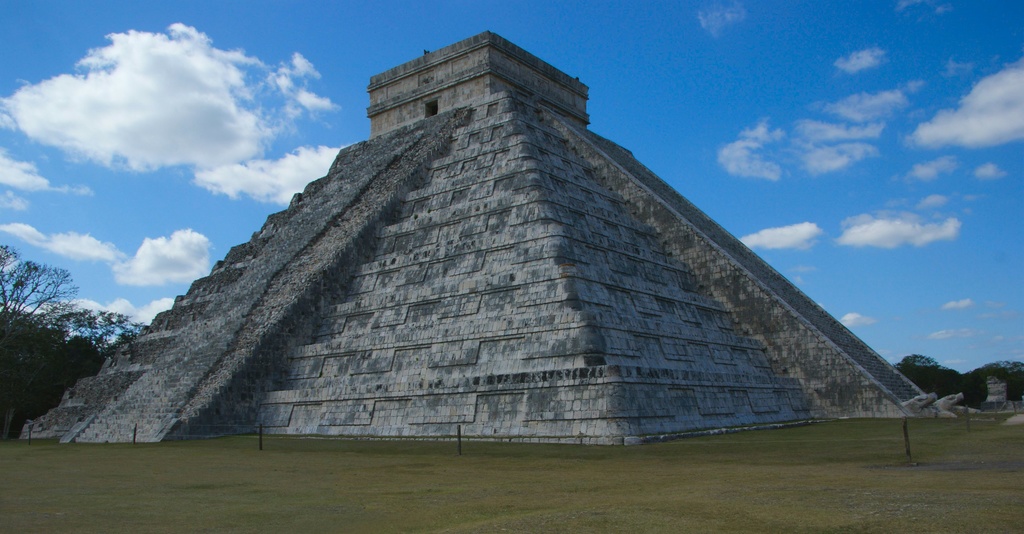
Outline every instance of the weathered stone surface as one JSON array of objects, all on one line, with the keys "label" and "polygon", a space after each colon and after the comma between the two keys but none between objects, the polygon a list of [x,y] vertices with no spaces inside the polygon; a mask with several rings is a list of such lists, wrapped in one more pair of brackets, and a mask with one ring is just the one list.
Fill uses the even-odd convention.
[{"label": "weathered stone surface", "polygon": [[1008,404],[1007,389],[1006,381],[1000,379],[994,376],[990,376],[986,378],[987,394],[986,400],[981,403],[980,408],[985,411],[996,411],[1012,409],[1012,405]]},{"label": "weathered stone surface", "polygon": [[35,430],[77,441],[129,441],[136,430],[141,441],[247,432],[259,425],[273,433],[389,437],[462,435],[487,438],[603,444],[643,443],[642,437],[737,425],[765,425],[823,416],[904,416],[902,401],[920,394],[918,389],[769,266],[634,159],[628,151],[586,130],[586,86],[495,35],[487,32],[374,77],[370,85],[373,138],[343,150],[325,178],[313,182],[245,244],[237,246],[167,312],[161,314],[135,344],[93,378],[77,384],[59,408],[37,421]]},{"label": "weathered stone surface", "polygon": [[917,396],[902,403],[903,408],[907,410],[910,414],[918,416],[935,414],[933,404],[939,399],[935,393],[929,393]]},{"label": "weathered stone surface", "polygon": [[964,398],[963,394],[959,393],[938,398],[936,393],[931,393],[918,396],[902,403],[902,405],[911,415],[922,417],[955,418],[960,414],[971,413],[976,413],[980,410],[969,409],[963,406],[957,406]]},{"label": "weathered stone surface", "polygon": [[574,79],[512,43],[491,32],[485,32],[433,52],[426,52],[423,56],[372,77],[368,88],[370,103],[367,113],[371,120],[371,137],[420,120],[426,116],[464,105],[473,100],[508,91],[525,90],[548,105],[558,109],[561,115],[584,126],[590,123],[586,108],[588,88],[578,80]]},{"label": "weathered stone surface", "polygon": [[943,397],[937,400],[934,405],[938,412],[938,417],[951,418],[955,418],[958,406],[955,406],[963,401],[964,397],[962,393],[959,393]]},{"label": "weathered stone surface", "polygon": [[985,402],[998,403],[1007,402],[1007,386],[1005,381],[993,376],[989,376],[986,381],[987,391],[987,397]]}]

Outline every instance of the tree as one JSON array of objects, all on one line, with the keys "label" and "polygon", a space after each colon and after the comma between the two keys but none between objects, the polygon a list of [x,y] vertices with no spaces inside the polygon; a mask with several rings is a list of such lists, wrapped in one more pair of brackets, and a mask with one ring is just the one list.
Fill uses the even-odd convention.
[{"label": "tree", "polygon": [[934,392],[940,397],[961,392],[961,376],[959,372],[942,366],[933,358],[917,354],[913,354],[905,357],[895,366],[901,373],[913,382],[921,389],[928,393]]},{"label": "tree", "polygon": [[120,346],[133,340],[142,326],[120,314],[80,309],[72,300],[78,292],[67,271],[29,261],[22,261],[18,253],[7,246],[0,246],[0,407],[4,415],[3,438],[7,438],[13,428],[21,428],[20,422],[41,415],[59,403],[64,391],[82,377],[96,374],[106,358],[111,357]]},{"label": "tree", "polygon": [[0,350],[15,341],[19,335],[29,330],[54,323],[73,309],[72,300],[77,294],[77,288],[72,283],[71,276],[66,270],[43,265],[30,261],[21,261],[20,256],[15,250],[5,245],[0,245]]}]

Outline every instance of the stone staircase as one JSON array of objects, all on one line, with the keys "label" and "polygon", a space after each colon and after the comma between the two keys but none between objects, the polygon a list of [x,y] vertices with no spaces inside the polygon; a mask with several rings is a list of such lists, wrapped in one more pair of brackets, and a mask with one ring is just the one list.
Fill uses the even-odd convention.
[{"label": "stone staircase", "polygon": [[90,442],[158,442],[177,422],[180,409],[196,386],[217,359],[208,357],[201,361],[192,361],[185,365],[150,370],[136,381],[113,402],[65,435],[61,441]]}]

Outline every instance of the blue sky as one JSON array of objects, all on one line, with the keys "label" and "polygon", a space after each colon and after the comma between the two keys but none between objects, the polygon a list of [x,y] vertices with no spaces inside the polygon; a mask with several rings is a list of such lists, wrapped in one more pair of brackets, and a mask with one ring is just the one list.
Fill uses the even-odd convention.
[{"label": "blue sky", "polygon": [[7,0],[0,16],[4,52],[0,67],[0,242],[16,247],[25,258],[69,269],[85,305],[121,311],[146,322],[236,244],[244,242],[307,181],[323,176],[339,148],[368,138],[366,86],[371,75],[485,30],[494,31],[589,85],[591,129],[619,143],[749,246],[890,361],[918,352],[963,372],[992,361],[1024,358],[1024,3],[928,0],[854,1],[538,2],[63,2]]}]

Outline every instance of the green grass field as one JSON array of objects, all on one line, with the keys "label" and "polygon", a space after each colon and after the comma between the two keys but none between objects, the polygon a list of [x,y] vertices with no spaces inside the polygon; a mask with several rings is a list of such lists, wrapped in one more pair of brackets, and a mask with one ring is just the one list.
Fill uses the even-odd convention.
[{"label": "green grass field", "polygon": [[963,420],[910,420],[910,437],[915,468],[907,466],[900,420],[846,420],[781,430],[749,432],[633,447],[516,444],[464,441],[462,456],[457,456],[455,442],[395,441],[357,441],[268,437],[261,452],[255,436],[141,445],[60,445],[52,441],[0,443],[0,532],[191,532],[216,531],[369,532],[425,531],[458,532],[750,531],[755,532],[1020,532],[1024,527],[1024,427],[1001,425],[1006,416],[973,417],[969,433]]}]

